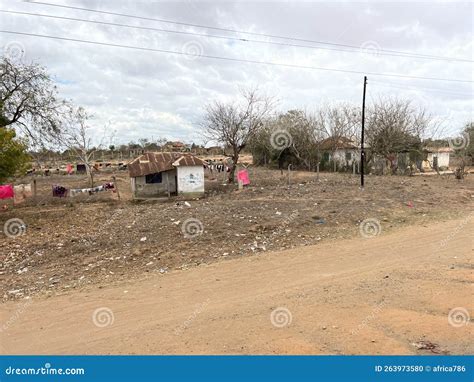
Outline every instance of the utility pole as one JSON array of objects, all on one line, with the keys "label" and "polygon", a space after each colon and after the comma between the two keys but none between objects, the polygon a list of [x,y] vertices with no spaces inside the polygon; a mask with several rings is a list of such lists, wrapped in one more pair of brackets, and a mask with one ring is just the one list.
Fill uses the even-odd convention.
[{"label": "utility pole", "polygon": [[361,142],[361,156],[360,163],[361,185],[361,189],[365,188],[364,187],[364,166],[365,160],[364,139],[365,117],[365,102],[366,94],[367,76],[364,76],[363,91],[362,113],[362,121]]}]

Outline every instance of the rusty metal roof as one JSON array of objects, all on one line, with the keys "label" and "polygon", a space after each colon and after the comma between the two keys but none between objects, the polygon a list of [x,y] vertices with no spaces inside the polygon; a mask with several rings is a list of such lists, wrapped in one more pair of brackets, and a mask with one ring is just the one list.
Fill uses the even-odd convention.
[{"label": "rusty metal roof", "polygon": [[207,163],[195,156],[188,154],[181,154],[181,157],[172,163],[173,166],[201,166]]},{"label": "rusty metal roof", "polygon": [[130,177],[138,177],[170,170],[179,166],[201,166],[205,164],[204,161],[190,154],[171,152],[148,152],[129,162],[128,166]]},{"label": "rusty metal roof", "polygon": [[325,139],[320,142],[320,149],[323,150],[345,149],[357,149],[357,148],[351,140],[345,137],[339,137],[337,138],[331,137]]}]

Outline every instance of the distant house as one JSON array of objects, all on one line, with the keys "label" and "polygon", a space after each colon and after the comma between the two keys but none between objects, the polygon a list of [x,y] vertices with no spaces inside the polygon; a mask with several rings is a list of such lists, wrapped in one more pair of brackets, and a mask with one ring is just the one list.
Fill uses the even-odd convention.
[{"label": "distant house", "polygon": [[423,167],[426,168],[438,169],[443,168],[448,168],[450,163],[450,156],[453,151],[451,148],[447,147],[434,148],[432,147],[427,147],[424,151],[427,155],[426,159],[423,163]]},{"label": "distant house", "polygon": [[349,167],[354,163],[358,163],[360,158],[360,151],[353,141],[345,137],[334,138],[330,137],[321,141],[319,147],[322,153],[322,162],[327,163],[332,162],[334,168]]},{"label": "distant house", "polygon": [[148,198],[177,195],[190,196],[190,197],[201,196],[204,194],[204,161],[190,154],[185,153],[167,152],[161,153],[146,153],[131,161],[128,166],[131,182],[132,193],[135,198]]},{"label": "distant house", "polygon": [[222,148],[223,147],[215,146],[211,146],[213,147],[206,148],[206,154],[211,155],[222,155],[224,151]]},{"label": "distant house", "polygon": [[176,152],[190,152],[191,150],[191,145],[178,141],[168,141],[164,146],[165,151]]}]

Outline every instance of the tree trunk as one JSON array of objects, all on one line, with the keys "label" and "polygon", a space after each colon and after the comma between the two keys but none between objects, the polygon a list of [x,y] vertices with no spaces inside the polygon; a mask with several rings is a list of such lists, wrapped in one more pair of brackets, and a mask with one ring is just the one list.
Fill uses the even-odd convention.
[{"label": "tree trunk", "polygon": [[92,169],[89,164],[86,164],[86,167],[87,175],[89,178],[90,188],[94,187],[94,178],[93,174]]},{"label": "tree trunk", "polygon": [[230,166],[230,170],[228,178],[228,183],[232,184],[234,181],[235,171],[237,166],[239,155],[239,153],[234,151],[233,158],[232,156],[233,163],[231,167]]}]

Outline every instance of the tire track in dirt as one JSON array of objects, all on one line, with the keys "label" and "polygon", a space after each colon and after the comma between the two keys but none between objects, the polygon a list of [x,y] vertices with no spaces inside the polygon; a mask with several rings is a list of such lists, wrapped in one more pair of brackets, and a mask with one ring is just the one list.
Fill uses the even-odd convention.
[{"label": "tire track in dirt", "polygon": [[[1,334],[4,353],[140,353],[306,353],[405,354],[417,352],[409,343],[431,332],[444,349],[452,354],[469,351],[468,334],[469,326],[454,328],[447,324],[447,317],[435,308],[437,315],[424,313],[434,307],[427,297],[432,290],[443,288],[438,305],[449,307],[453,302],[473,312],[468,285],[458,285],[447,271],[454,255],[457,262],[470,263],[473,242],[467,229],[462,230],[442,248],[432,248],[432,243],[436,243],[458,227],[462,219],[423,227],[409,227],[372,239],[354,239],[231,260],[102,289],[71,293],[42,300],[35,300],[13,325]],[[111,307],[115,317],[114,325],[98,329],[91,322],[92,311],[101,306]],[[280,306],[289,308],[294,321],[287,327],[276,329],[269,320],[272,309]],[[421,290],[415,280],[404,278],[408,272],[436,269],[441,281],[420,278]],[[371,313],[377,300],[387,302],[373,320],[351,335]],[[17,303],[9,302],[2,305],[2,321],[14,314]],[[208,304],[196,314],[197,306],[208,300]],[[31,337],[38,338],[38,343],[31,343]],[[181,334],[174,333],[185,325]]]}]

